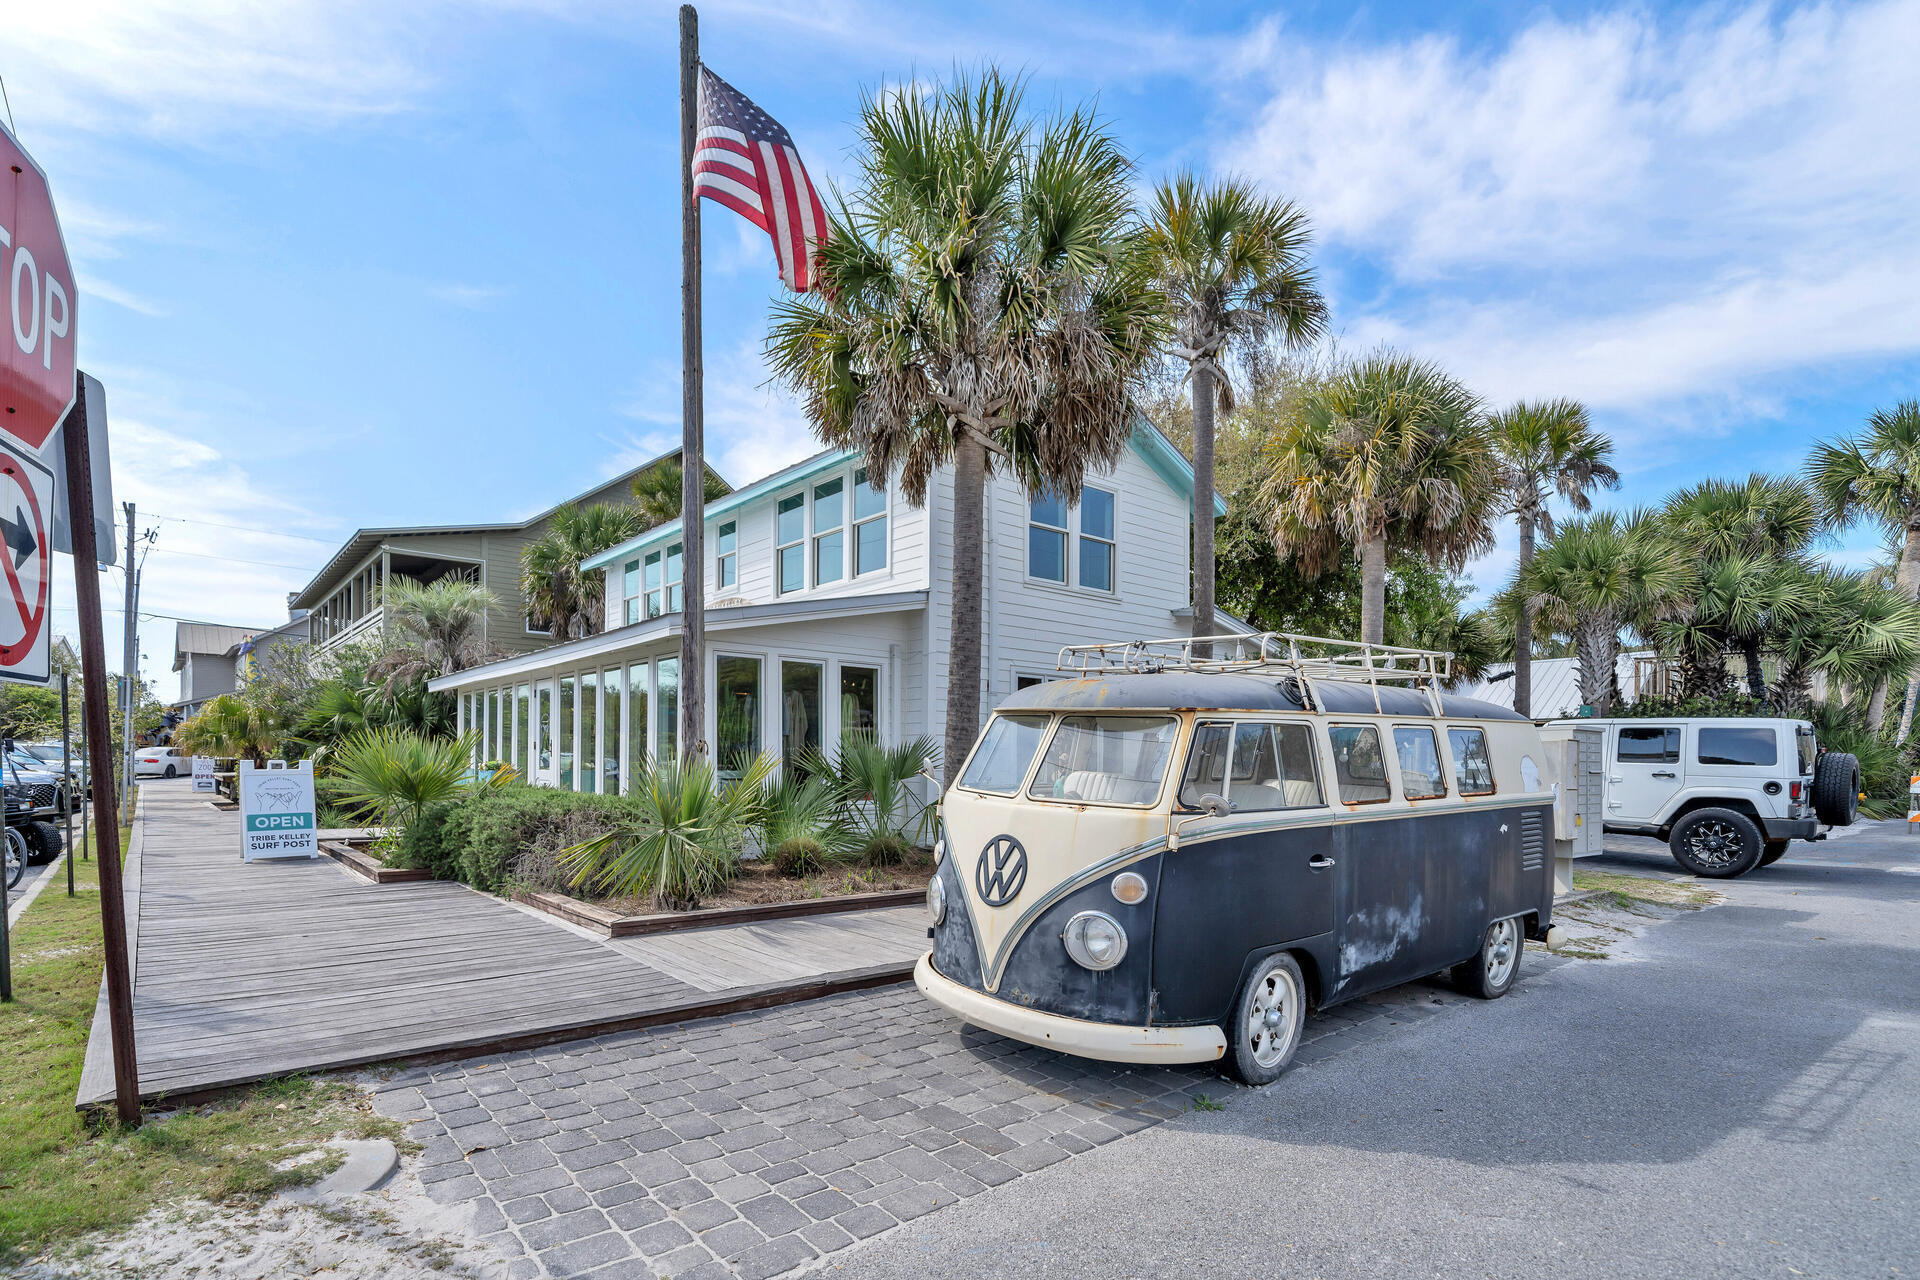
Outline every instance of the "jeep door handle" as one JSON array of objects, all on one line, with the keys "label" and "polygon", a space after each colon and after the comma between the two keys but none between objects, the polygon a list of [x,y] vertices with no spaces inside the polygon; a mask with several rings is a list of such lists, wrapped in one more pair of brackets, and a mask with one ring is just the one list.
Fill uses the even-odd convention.
[{"label": "jeep door handle", "polygon": [[1656,778],[1673,778],[1677,775],[1672,771],[1653,771],[1650,776]]},{"label": "jeep door handle", "polygon": [[1335,866],[1335,859],[1321,855],[1310,859],[1308,865],[1310,869],[1322,870]]}]

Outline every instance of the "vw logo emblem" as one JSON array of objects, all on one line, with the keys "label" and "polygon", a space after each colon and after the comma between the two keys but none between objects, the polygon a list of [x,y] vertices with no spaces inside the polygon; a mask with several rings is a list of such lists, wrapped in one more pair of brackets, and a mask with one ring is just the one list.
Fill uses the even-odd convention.
[{"label": "vw logo emblem", "polygon": [[1028,869],[1026,852],[1018,840],[1009,835],[1000,835],[989,841],[982,851],[976,870],[976,888],[983,902],[990,907],[1000,907],[1013,900],[1023,888]]}]

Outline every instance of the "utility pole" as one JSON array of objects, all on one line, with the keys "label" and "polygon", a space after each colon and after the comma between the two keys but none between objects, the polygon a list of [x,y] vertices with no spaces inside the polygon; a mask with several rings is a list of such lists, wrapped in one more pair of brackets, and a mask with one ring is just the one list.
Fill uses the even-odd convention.
[{"label": "utility pole", "polygon": [[[102,850],[98,863],[109,1022],[116,1091],[116,1114],[123,1125],[139,1125],[141,1114],[134,1035],[130,962],[124,910],[120,839],[110,788],[99,789],[98,780],[111,777],[113,766],[105,677],[105,651],[93,498],[91,450],[83,396],[78,399],[63,432],[67,466],[83,681],[83,714],[90,751],[89,764],[94,781],[94,820]],[[130,532],[133,507],[127,504]]]},{"label": "utility pole", "polygon": [[121,764],[120,826],[131,826],[134,801],[134,761],[133,720],[138,661],[137,656],[138,567],[134,558],[136,509],[134,503],[127,502],[122,505],[127,519],[125,574],[126,583],[123,628],[123,662],[124,684],[123,721],[123,756]]},{"label": "utility pole", "polygon": [[683,398],[682,499],[683,603],[679,670],[680,746],[681,756],[704,756],[708,752],[704,737],[704,488],[701,224],[694,188],[693,162],[698,126],[699,82],[698,22],[696,9],[690,3],[680,7],[680,184],[682,192],[683,257]]}]

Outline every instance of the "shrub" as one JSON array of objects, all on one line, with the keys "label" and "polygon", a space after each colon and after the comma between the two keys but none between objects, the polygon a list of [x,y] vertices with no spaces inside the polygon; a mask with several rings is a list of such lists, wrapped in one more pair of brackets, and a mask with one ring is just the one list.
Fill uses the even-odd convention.
[{"label": "shrub", "polygon": [[391,861],[398,867],[427,870],[437,879],[459,879],[458,851],[448,840],[449,829],[459,810],[459,801],[443,801],[423,807],[403,831]]},{"label": "shrub", "polygon": [[832,759],[815,748],[804,757],[802,764],[811,773],[829,780],[842,807],[842,816],[868,844],[878,836],[892,835],[908,843],[927,834],[932,818],[932,807],[919,802],[909,786],[916,777],[936,766],[940,750],[929,735],[888,748],[869,733],[851,732],[844,734]]},{"label": "shrub", "polygon": [[692,909],[706,895],[716,892],[736,875],[742,849],[764,816],[764,790],[778,764],[771,754],[761,754],[731,780],[722,780],[710,762],[701,759],[650,761],[632,780],[632,788],[613,831],[565,849],[559,856],[574,885],[612,894],[642,896],[667,909]]},{"label": "shrub", "polygon": [[488,892],[499,892],[515,884],[565,892],[568,878],[555,863],[558,851],[618,828],[624,806],[621,798],[517,784],[475,790],[461,801],[448,821],[443,839],[450,848],[453,877]]},{"label": "shrub", "polygon": [[404,825],[424,807],[448,800],[471,784],[471,758],[477,746],[477,734],[455,739],[429,737],[406,729],[382,728],[358,732],[335,748],[330,761],[330,789],[345,806],[364,808],[386,825]]},{"label": "shrub", "polygon": [[781,774],[766,788],[758,834],[759,844],[776,870],[785,875],[807,875],[850,855],[857,845],[857,835],[844,819],[837,789],[830,778],[818,775],[804,778]]},{"label": "shrub", "polygon": [[895,833],[883,832],[870,838],[861,850],[862,859],[870,866],[877,868],[898,866],[907,860],[912,851],[912,846],[905,838]]},{"label": "shrub", "polygon": [[821,871],[831,861],[827,848],[817,839],[803,834],[787,839],[772,847],[767,856],[774,870],[782,875],[798,878]]}]

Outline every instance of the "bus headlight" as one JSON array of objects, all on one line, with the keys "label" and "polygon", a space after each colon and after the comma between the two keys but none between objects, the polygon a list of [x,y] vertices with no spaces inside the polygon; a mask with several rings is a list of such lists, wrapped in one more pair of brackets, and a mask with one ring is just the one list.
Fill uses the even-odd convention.
[{"label": "bus headlight", "polygon": [[1077,914],[1069,920],[1063,933],[1063,942],[1071,958],[1083,967],[1095,971],[1111,969],[1122,961],[1127,949],[1127,939],[1124,930],[1116,920],[1102,912],[1090,911]]},{"label": "bus headlight", "polygon": [[946,912],[946,893],[943,880],[937,873],[928,884],[926,903],[929,916],[933,925],[938,926],[943,922]]}]

